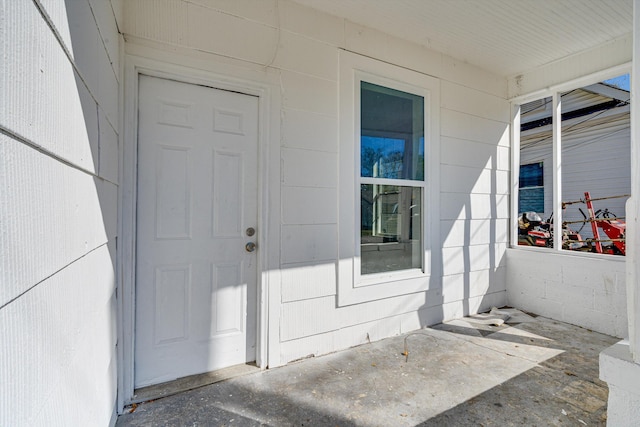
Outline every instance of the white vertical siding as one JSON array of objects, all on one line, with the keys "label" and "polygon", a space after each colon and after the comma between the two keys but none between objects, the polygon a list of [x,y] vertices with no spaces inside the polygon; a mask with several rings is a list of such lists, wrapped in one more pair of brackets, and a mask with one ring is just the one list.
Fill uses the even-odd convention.
[{"label": "white vertical siding", "polygon": [[[281,200],[279,230],[269,230],[280,235],[280,282],[269,286],[280,286],[280,329],[277,334],[279,354],[268,361],[271,367],[311,354],[321,354],[418,328],[506,302],[503,258],[507,233],[509,144],[508,137],[509,103],[505,100],[506,80],[438,53],[397,39],[375,30],[286,1],[237,2],[198,0],[192,2],[132,0],[124,4],[128,49],[144,54],[143,44],[151,51],[174,50],[184,58],[193,58],[193,64],[216,61],[260,72],[278,73],[282,103],[280,114],[280,180]],[[336,304],[337,287],[339,194],[345,184],[338,175],[339,87],[339,55],[342,48],[441,79],[442,99],[439,114],[442,119],[440,192],[442,242],[433,242],[437,246],[445,246],[443,266],[434,266],[434,271],[445,271],[446,277],[435,276],[433,290],[341,307]]]},{"label": "white vertical siding", "polygon": [[116,388],[116,352],[115,241],[117,234],[119,38],[110,1],[84,0],[69,2],[42,0],[38,1],[4,2],[0,6],[0,55],[7,60],[0,64],[0,90],[3,100],[0,110],[0,218],[0,376],[0,425],[106,425],[115,420]]}]

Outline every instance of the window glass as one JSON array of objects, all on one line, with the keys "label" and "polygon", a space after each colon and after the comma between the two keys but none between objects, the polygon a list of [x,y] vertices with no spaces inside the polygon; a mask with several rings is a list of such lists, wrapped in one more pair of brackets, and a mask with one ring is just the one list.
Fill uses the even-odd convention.
[{"label": "window glass", "polygon": [[361,274],[366,274],[415,268],[420,268],[422,264],[421,247],[421,210],[422,205],[421,188],[389,185],[367,184],[361,184]]},{"label": "window glass", "polygon": [[[552,168],[553,161],[552,98],[546,97],[521,105],[520,154],[518,205],[518,245],[553,248],[553,194],[554,190]],[[545,170],[544,164],[550,165]]]},{"label": "window glass", "polygon": [[630,106],[629,75],[574,89],[562,94],[562,126],[561,130],[562,162],[561,174],[563,211],[563,249],[568,250],[592,252],[613,255],[622,255],[626,254],[625,241],[625,203],[630,193]]},{"label": "window glass", "polygon": [[525,212],[529,211],[538,212],[544,212],[544,190],[543,167],[543,162],[520,166],[519,181],[519,212]]},{"label": "window glass", "polygon": [[[553,247],[555,239],[559,239],[558,246],[565,250],[618,255],[626,255],[626,241],[625,204],[630,192],[630,95],[629,74],[560,93],[560,159],[553,159],[552,98],[548,97],[520,105],[521,126],[520,145],[518,245]],[[554,194],[562,202],[561,222],[556,220],[559,214],[553,211]],[[558,182],[553,182],[553,164],[558,164]],[[549,166],[545,169],[541,166],[545,163]]]},{"label": "window glass", "polygon": [[375,177],[395,179],[424,180],[424,99],[420,96],[380,86],[365,82],[361,82],[361,177]]},{"label": "window glass", "polygon": [[[360,229],[361,275],[418,268],[422,268],[422,211],[424,179],[424,97],[361,81],[360,200]],[[407,185],[397,185],[397,180],[405,180]]]}]

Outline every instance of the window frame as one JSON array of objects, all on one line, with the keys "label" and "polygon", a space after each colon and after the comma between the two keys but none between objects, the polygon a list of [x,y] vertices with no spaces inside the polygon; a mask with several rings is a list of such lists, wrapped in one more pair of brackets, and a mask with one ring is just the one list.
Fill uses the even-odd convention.
[{"label": "window frame", "polygon": [[[440,83],[438,79],[410,70],[345,51],[340,51],[340,110],[339,181],[339,192],[338,293],[337,298],[338,306],[343,306],[424,291],[436,286],[432,278],[439,267],[440,251],[434,250],[439,247],[439,150],[439,97]],[[424,100],[424,181],[383,178],[385,184],[414,187],[419,185],[422,194],[421,219],[421,245],[422,267],[410,269],[362,275],[360,259],[361,215],[361,193],[360,184],[371,183],[369,177],[361,177],[360,144],[361,131],[360,106],[361,80],[366,82],[421,96]]]},{"label": "window frame", "polygon": [[567,250],[562,248],[562,239],[554,239],[554,244],[552,248],[531,247],[518,245],[519,185],[520,151],[521,106],[537,99],[551,97],[552,121],[551,125],[553,141],[552,146],[552,162],[551,166],[553,175],[551,187],[554,223],[561,224],[563,220],[562,201],[562,94],[574,90],[626,74],[631,74],[631,64],[625,64],[552,86],[546,89],[529,94],[518,96],[511,99],[511,176],[510,239],[510,248],[518,250],[560,254],[573,256],[599,258],[623,263],[626,257],[617,257],[605,254]]}]

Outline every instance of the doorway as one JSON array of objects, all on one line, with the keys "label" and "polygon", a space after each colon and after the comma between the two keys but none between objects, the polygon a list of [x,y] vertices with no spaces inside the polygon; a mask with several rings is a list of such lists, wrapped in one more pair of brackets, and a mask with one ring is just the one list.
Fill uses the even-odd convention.
[{"label": "doorway", "polygon": [[134,387],[139,388],[256,360],[257,282],[258,120],[258,98],[254,96],[161,78],[139,75],[136,249],[135,281],[136,285]]}]

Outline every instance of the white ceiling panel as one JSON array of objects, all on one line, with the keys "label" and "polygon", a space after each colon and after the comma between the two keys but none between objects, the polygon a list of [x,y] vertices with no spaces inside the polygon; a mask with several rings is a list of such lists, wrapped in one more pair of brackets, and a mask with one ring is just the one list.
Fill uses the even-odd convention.
[{"label": "white ceiling panel", "polygon": [[632,31],[632,0],[293,0],[310,7],[427,47],[504,76],[510,76],[541,66],[627,35]]}]

